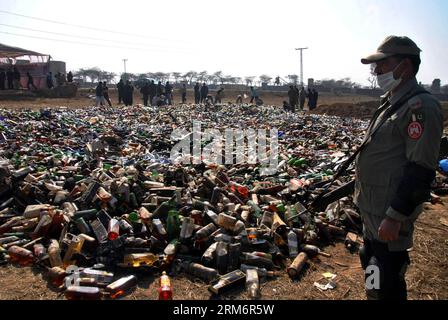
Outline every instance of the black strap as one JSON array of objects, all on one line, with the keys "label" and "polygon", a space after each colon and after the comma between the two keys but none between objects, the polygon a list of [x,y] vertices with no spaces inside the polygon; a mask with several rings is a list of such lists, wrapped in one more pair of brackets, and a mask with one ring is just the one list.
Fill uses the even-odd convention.
[{"label": "black strap", "polygon": [[[386,109],[385,113],[380,122],[374,129],[369,136],[365,138],[363,142],[355,151],[341,166],[330,182],[326,185],[324,189],[316,198],[313,202],[312,205],[320,199],[328,190],[333,184],[348,168],[355,160],[358,155],[366,146],[372,139],[372,138],[384,124],[388,119],[392,115],[402,107],[406,103],[415,96],[429,92],[425,90],[420,90],[402,99],[401,98],[398,102]],[[375,113],[369,125],[369,128],[373,127],[376,121],[381,114],[382,108],[386,106],[387,102],[386,101]]]}]

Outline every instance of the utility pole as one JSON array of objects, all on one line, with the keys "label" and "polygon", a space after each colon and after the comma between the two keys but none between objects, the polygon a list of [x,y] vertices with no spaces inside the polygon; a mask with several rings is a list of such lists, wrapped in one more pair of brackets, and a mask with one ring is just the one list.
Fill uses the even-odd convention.
[{"label": "utility pole", "polygon": [[124,75],[126,78],[126,61],[129,59],[122,59],[124,63]]},{"label": "utility pole", "polygon": [[300,85],[303,86],[303,50],[305,50],[309,48],[307,47],[305,48],[297,48],[294,50],[299,50],[300,52]]}]

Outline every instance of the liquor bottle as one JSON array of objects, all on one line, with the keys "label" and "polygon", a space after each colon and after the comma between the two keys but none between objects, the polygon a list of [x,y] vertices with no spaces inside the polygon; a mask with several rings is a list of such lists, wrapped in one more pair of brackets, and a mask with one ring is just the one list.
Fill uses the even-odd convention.
[{"label": "liquor bottle", "polygon": [[115,299],[123,295],[128,291],[137,286],[138,282],[137,278],[134,275],[130,275],[119,279],[108,285],[105,289],[111,299]]},{"label": "liquor bottle", "polygon": [[209,266],[212,264],[215,258],[216,250],[218,242],[215,242],[212,244],[207,248],[202,256],[201,260],[204,265]]},{"label": "liquor bottle", "polygon": [[65,295],[68,300],[97,300],[101,299],[102,295],[98,287],[93,287],[73,286],[69,286],[65,292]]},{"label": "liquor bottle", "polygon": [[247,269],[246,272],[246,289],[248,292],[250,298],[253,299],[258,299],[260,296],[260,290],[259,279],[257,270],[253,269]]},{"label": "liquor bottle", "polygon": [[208,282],[210,282],[218,278],[219,274],[217,270],[212,268],[206,267],[198,263],[191,262],[187,261],[183,261],[185,262],[182,262],[182,266],[183,270],[187,273],[195,276],[199,278]]},{"label": "liquor bottle", "polygon": [[220,274],[225,274],[227,271],[228,264],[229,260],[228,253],[228,244],[225,242],[220,241],[217,245],[216,252],[216,261],[217,269]]},{"label": "liquor bottle", "polygon": [[235,270],[231,272],[222,276],[217,280],[213,282],[212,283],[208,288],[209,291],[215,294],[220,294],[226,291],[242,285],[244,285],[246,278],[246,274],[244,273],[240,270]]},{"label": "liquor bottle", "polygon": [[184,217],[181,228],[180,233],[179,239],[182,241],[184,241],[192,237],[194,228],[194,221],[192,218],[188,217]]},{"label": "liquor bottle", "polygon": [[305,252],[301,252],[294,260],[291,265],[287,268],[287,272],[290,277],[292,278],[296,278],[298,276],[308,260],[308,257],[306,253]]},{"label": "liquor bottle", "polygon": [[56,240],[52,239],[49,246],[48,251],[51,267],[61,267],[63,266],[63,262],[61,258],[61,252],[59,244],[60,243]]},{"label": "liquor bottle", "polygon": [[112,241],[117,239],[119,237],[120,231],[120,225],[118,220],[114,218],[113,218],[109,221],[108,226],[108,239]]},{"label": "liquor bottle", "polygon": [[19,264],[22,266],[28,266],[34,263],[34,258],[33,253],[29,250],[16,246],[12,246],[8,249],[8,253],[10,257],[11,262],[14,262]]},{"label": "liquor bottle", "polygon": [[167,272],[163,271],[159,281],[159,286],[158,290],[159,296],[159,300],[173,300],[173,290],[170,279],[166,273]]},{"label": "liquor bottle", "polygon": [[217,230],[216,224],[210,223],[208,225],[198,230],[195,234],[195,239],[200,241],[202,240],[206,240],[211,234]]},{"label": "liquor bottle", "polygon": [[295,258],[298,254],[298,243],[297,234],[292,230],[290,230],[287,237],[288,241],[289,256],[292,258]]}]

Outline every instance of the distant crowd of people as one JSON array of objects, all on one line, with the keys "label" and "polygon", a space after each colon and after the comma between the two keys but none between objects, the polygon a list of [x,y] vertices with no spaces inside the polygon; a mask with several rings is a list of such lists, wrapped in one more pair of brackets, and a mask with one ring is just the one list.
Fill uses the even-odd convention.
[{"label": "distant crowd of people", "polygon": [[[17,90],[22,89],[21,82],[22,75],[16,66],[15,66],[5,71],[4,69],[0,69],[0,90]],[[66,77],[64,73],[59,72],[54,76],[57,86],[61,86],[68,82],[73,82],[73,75],[71,71],[69,71]],[[36,90],[38,89],[34,82],[34,78],[32,74],[28,71],[26,74],[27,83],[26,88],[29,90]],[[52,72],[49,72],[46,77],[46,82],[47,88],[51,89],[55,86]]]},{"label": "distant crowd of people", "polygon": [[[160,80],[156,85],[154,80],[145,82],[141,87],[139,91],[142,95],[143,103],[144,106],[158,106],[173,105],[173,93],[174,89],[168,80],[164,86]],[[302,111],[308,98],[308,107],[310,111],[317,107],[318,93],[315,89],[308,89],[307,92],[303,86],[300,90],[295,86],[291,86],[288,92],[289,102],[283,100],[283,107],[285,111],[295,112],[298,107]],[[224,88],[219,88],[214,97],[210,93],[209,89],[206,83],[201,84],[197,82],[193,88],[194,96],[194,103],[209,105],[221,104],[224,97]],[[118,104],[123,104],[126,106],[133,106],[134,87],[130,80],[126,80],[120,79],[116,86],[118,94]],[[107,105],[112,106],[106,82],[99,82],[95,90],[96,101],[96,105]],[[259,96],[256,88],[250,86],[250,99],[249,103],[254,103],[258,106],[262,106],[264,102]],[[187,103],[187,88],[184,82],[179,90],[181,97],[181,104]],[[243,104],[243,95],[246,99],[246,94],[239,94],[236,99],[236,104]]]},{"label": "distant crowd of people", "polygon": [[308,88],[307,92],[303,86],[299,90],[296,85],[291,85],[288,90],[289,104],[287,101],[283,101],[283,106],[286,111],[295,112],[297,107],[303,111],[305,104],[307,98],[308,100],[308,109],[311,111],[317,107],[318,96],[318,92],[314,89]]}]

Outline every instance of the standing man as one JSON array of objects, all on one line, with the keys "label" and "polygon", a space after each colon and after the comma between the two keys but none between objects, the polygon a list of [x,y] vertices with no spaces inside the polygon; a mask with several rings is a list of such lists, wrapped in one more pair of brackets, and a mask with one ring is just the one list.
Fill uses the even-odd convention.
[{"label": "standing man", "polygon": [[312,91],[313,97],[313,108],[314,110],[317,106],[318,97],[318,93],[316,89],[314,87]]},{"label": "standing man", "polygon": [[290,85],[290,89],[288,91],[289,102],[290,110],[293,114],[295,112],[295,108],[297,104],[297,93],[293,85]]},{"label": "standing man", "polygon": [[117,86],[118,96],[118,104],[124,103],[124,87],[125,85],[122,78],[121,78],[119,82],[117,83],[116,88]]},{"label": "standing man", "polygon": [[7,82],[7,88],[10,90],[14,89],[13,82],[14,73],[13,73],[12,69],[9,69],[6,74]]},{"label": "standing man", "polygon": [[157,85],[156,91],[156,95],[159,96],[164,94],[164,87],[161,82],[160,80]]},{"label": "standing man", "polygon": [[145,82],[143,86],[141,87],[140,92],[143,96],[143,102],[144,106],[148,106],[148,102],[149,96],[150,91],[149,82]]},{"label": "standing man", "polygon": [[[370,140],[361,151],[356,160],[356,181],[354,199],[360,210],[363,221],[364,233],[364,245],[360,252],[361,263],[366,275],[366,292],[368,299],[393,300],[407,300],[407,290],[405,276],[406,270],[410,262],[408,251],[413,245],[414,224],[422,210],[422,203],[430,199],[430,185],[434,179],[443,128],[443,119],[439,102],[417,83],[416,77],[420,64],[420,48],[408,37],[389,36],[385,39],[375,53],[361,60],[362,64],[371,64],[371,69],[378,80],[378,84],[385,92],[381,100],[381,105],[375,113],[366,133],[365,141]],[[379,276],[379,283],[368,282],[369,276]]]},{"label": "standing man", "polygon": [[53,78],[52,72],[49,72],[46,79],[47,88],[50,89],[52,89],[54,87]]},{"label": "standing man", "polygon": [[314,101],[314,95],[311,89],[309,87],[308,89],[307,95],[308,99],[308,109],[311,110],[313,109]]},{"label": "standing man", "polygon": [[98,107],[100,105],[105,105],[106,102],[105,101],[103,91],[104,93],[103,84],[102,82],[99,82],[95,90],[95,99],[96,107]]},{"label": "standing man", "polygon": [[252,85],[250,88],[251,96],[251,98],[250,103],[254,103],[253,102],[258,95],[257,96],[257,92],[256,90]]},{"label": "standing man", "polygon": [[29,72],[27,72],[27,78],[28,78],[27,82],[27,86],[28,90],[31,90],[30,86],[31,87],[33,87],[35,91],[36,89],[37,91],[37,87],[34,85],[34,81],[33,78]]},{"label": "standing man", "polygon": [[149,101],[152,106],[154,105],[153,102],[154,97],[156,96],[157,90],[156,86],[153,79],[150,83],[149,86],[149,97],[150,101]]},{"label": "standing man", "polygon": [[208,87],[205,82],[204,82],[201,88],[200,92],[201,96],[200,99],[200,103],[206,102],[207,97],[208,95],[208,91],[209,93]]},{"label": "standing man", "polygon": [[186,85],[184,82],[181,89],[182,100],[182,104],[185,104],[187,101],[186,97],[187,91]]},{"label": "standing man", "polygon": [[6,74],[4,70],[2,68],[0,71],[0,90],[5,90],[5,86]]},{"label": "standing man", "polygon": [[109,95],[109,93],[106,81],[104,81],[103,84],[103,92],[104,100],[108,102],[109,106],[112,107],[112,105]]},{"label": "standing man", "polygon": [[71,71],[70,70],[67,74],[67,82],[69,83],[73,82],[73,75]]},{"label": "standing man", "polygon": [[200,98],[201,96],[200,91],[200,87],[198,82],[197,82],[194,87],[194,94],[195,100],[195,104],[199,104],[200,102]]},{"label": "standing man", "polygon": [[215,98],[215,104],[221,104],[222,102],[222,100],[224,88],[220,88],[217,92]]},{"label": "standing man", "polygon": [[172,105],[172,100],[173,96],[172,95],[173,88],[169,82],[170,81],[167,81],[165,87],[165,93],[166,97],[167,105]]},{"label": "standing man", "polygon": [[304,108],[306,97],[306,92],[303,86],[302,86],[299,92],[299,105],[301,110],[305,109]]},{"label": "standing man", "polygon": [[129,79],[128,81],[127,79],[126,84],[124,87],[124,102],[125,106],[132,106],[133,104],[133,94],[134,88],[131,83]]},{"label": "standing man", "polygon": [[21,75],[17,68],[18,67],[14,67],[13,76],[13,86],[15,90],[19,90],[20,88],[20,83]]}]

